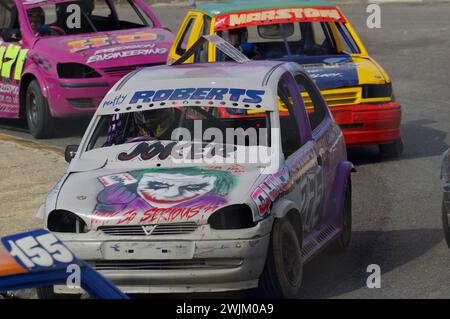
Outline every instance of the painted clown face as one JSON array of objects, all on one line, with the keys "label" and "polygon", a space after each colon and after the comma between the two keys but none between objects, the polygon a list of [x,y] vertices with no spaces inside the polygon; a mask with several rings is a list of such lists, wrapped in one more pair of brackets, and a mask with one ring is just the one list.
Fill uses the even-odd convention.
[{"label": "painted clown face", "polygon": [[204,195],[211,191],[214,187],[217,177],[213,176],[193,175],[158,173],[146,173],[139,182],[137,190],[141,197],[147,201],[151,206],[156,207],[167,208],[195,199]]}]

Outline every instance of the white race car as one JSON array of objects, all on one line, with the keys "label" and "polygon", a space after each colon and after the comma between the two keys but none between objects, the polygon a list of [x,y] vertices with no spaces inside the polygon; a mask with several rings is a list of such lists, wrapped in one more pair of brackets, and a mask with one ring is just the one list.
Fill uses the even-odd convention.
[{"label": "white race car", "polygon": [[[71,162],[67,172],[50,194],[38,214],[44,221],[45,226],[66,244],[78,258],[88,261],[92,266],[126,293],[204,292],[238,290],[259,287],[272,296],[295,298],[299,293],[302,279],[302,265],[331,243],[342,249],[349,245],[351,232],[351,163],[347,162],[342,132],[334,121],[317,87],[298,64],[265,61],[240,63],[235,62],[154,67],[140,70],[126,77],[113,87],[100,105],[79,146],[67,146],[66,159]],[[48,297],[65,290],[60,287],[40,289],[40,297]],[[305,109],[299,89],[306,91],[312,100],[312,108]]]}]

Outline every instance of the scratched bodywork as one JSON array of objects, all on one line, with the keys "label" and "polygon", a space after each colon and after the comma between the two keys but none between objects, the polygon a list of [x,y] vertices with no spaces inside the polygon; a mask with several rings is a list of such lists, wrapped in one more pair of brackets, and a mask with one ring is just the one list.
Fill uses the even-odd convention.
[{"label": "scratched bodywork", "polygon": [[[277,276],[269,264],[277,252],[287,248],[275,248],[277,235],[285,234],[298,250],[286,255],[301,274],[301,266],[327,246],[340,240],[352,230],[349,223],[350,177],[352,166],[347,160],[342,132],[334,121],[317,87],[297,63],[266,62],[228,63],[164,66],[143,69],[117,83],[102,102],[86,132],[66,174],[50,194],[38,213],[47,228],[53,232],[80,258],[88,261],[100,272],[128,293],[227,291],[254,288],[267,282],[267,276]],[[172,111],[180,116],[175,122],[181,127],[189,127],[187,120],[194,119],[196,108],[201,108],[203,123],[214,120],[217,125],[269,127],[268,137],[260,139],[256,145],[235,143],[229,150],[215,142],[198,145],[198,141],[181,141],[170,139],[139,138],[128,140],[125,136],[130,123],[141,110]],[[304,107],[296,81],[300,81],[313,97],[320,120],[312,124],[313,114]],[[238,156],[250,150],[257,150],[267,155],[266,161],[239,161]],[[103,141],[99,147],[96,141],[105,118],[109,120]],[[294,293],[279,290],[277,296],[293,297]],[[291,111],[291,117],[279,115],[287,109]],[[205,161],[185,162],[199,157]],[[295,134],[299,140],[287,142]],[[293,119],[288,124],[280,121],[289,118]],[[229,117],[237,112],[238,117],[234,120]]]}]

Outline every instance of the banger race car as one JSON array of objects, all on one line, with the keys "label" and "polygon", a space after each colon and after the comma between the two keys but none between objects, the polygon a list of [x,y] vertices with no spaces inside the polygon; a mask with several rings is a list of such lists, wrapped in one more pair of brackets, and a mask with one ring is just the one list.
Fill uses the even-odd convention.
[{"label": "banger race car", "polygon": [[120,2],[120,10],[116,5],[118,0],[0,0],[0,118],[26,118],[31,134],[37,138],[51,137],[55,132],[55,119],[62,118],[88,117],[93,115],[101,100],[112,86],[121,78],[138,67],[165,64],[174,35],[165,28],[143,0],[128,0]]},{"label": "banger race car", "polygon": [[[342,128],[347,146],[378,145],[382,154],[389,156],[398,156],[404,151],[400,132],[401,116],[401,106],[395,99],[390,77],[376,61],[371,58],[352,26],[336,5],[319,0],[310,1],[294,0],[256,0],[240,1],[230,0],[202,4],[188,12],[172,46],[169,57],[170,61],[177,60],[201,35],[216,34],[227,40],[251,59],[258,60],[264,59],[296,62],[302,65],[320,88],[336,121]],[[210,44],[200,49],[186,63],[223,61],[228,59]],[[311,106],[312,102],[304,93],[303,98],[307,106]]]},{"label": "banger race car", "polygon": [[79,274],[80,286],[88,293],[91,298],[114,299],[128,299],[128,297],[107,280],[85,263],[77,259],[67,247],[57,238],[46,230],[41,229],[12,235],[1,238],[1,241],[4,247],[0,244],[0,293],[5,293],[9,291],[30,288],[37,288],[51,284],[72,284],[69,277],[76,272]]},{"label": "banger race car", "polygon": [[[352,164],[346,160],[346,150],[341,130],[334,121],[318,88],[298,64],[269,61],[236,62],[163,66],[142,69],[118,82],[104,99],[93,118],[79,146],[67,146],[66,157],[71,165],[37,213],[46,227],[65,243],[74,253],[127,293],[209,292],[239,290],[259,287],[266,295],[291,298],[298,297],[302,280],[302,265],[330,244],[342,250],[349,246],[351,235],[351,178]],[[299,91],[300,85],[311,97],[312,109],[307,113]],[[57,287],[47,287],[40,291],[41,297],[64,291]],[[280,99],[283,111],[279,111]]]}]

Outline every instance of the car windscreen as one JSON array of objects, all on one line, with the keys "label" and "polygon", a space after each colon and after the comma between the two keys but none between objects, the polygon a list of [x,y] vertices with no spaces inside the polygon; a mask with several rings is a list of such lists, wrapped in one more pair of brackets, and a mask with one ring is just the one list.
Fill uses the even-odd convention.
[{"label": "car windscreen", "polygon": [[40,36],[51,36],[73,35],[97,32],[104,32],[149,27],[153,26],[151,18],[132,0],[76,0],[74,1],[65,1],[48,3],[44,3],[40,6],[33,6],[27,10],[28,19],[33,33]]},{"label": "car windscreen", "polygon": [[[300,22],[296,23],[287,23],[267,24],[255,26],[251,26],[218,31],[218,35],[220,36],[241,50],[248,58],[256,60],[267,59],[275,59],[286,58],[296,56],[315,56],[332,55],[346,53],[358,53],[359,49],[344,23],[338,22]],[[217,61],[226,61],[227,57],[217,50]],[[338,47],[338,41],[341,45],[341,48]]]},{"label": "car windscreen", "polygon": [[186,106],[182,108],[177,107],[109,115],[102,115],[88,144],[86,151],[93,149],[143,141],[159,140],[170,141],[179,141],[226,144],[244,146],[270,146],[270,112],[263,110],[255,110],[219,107]]}]

